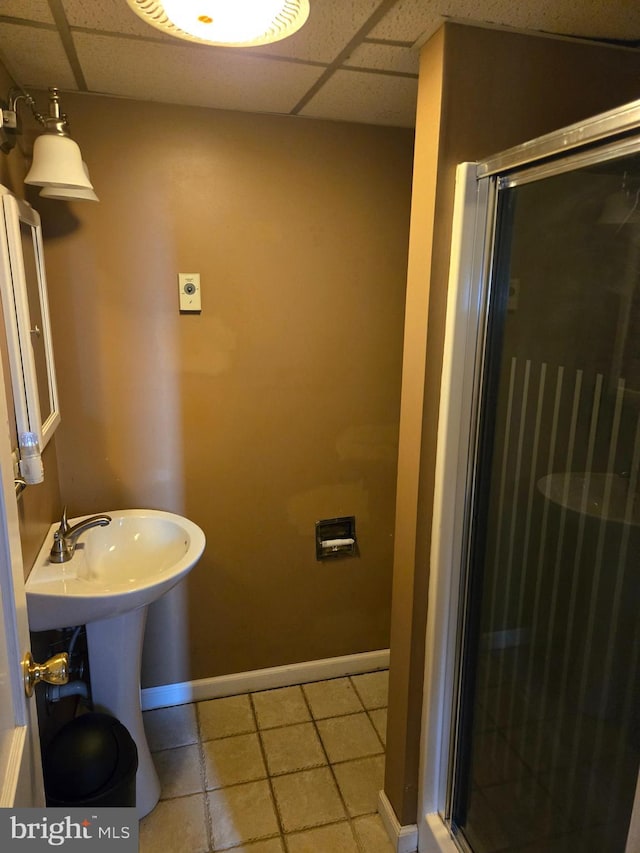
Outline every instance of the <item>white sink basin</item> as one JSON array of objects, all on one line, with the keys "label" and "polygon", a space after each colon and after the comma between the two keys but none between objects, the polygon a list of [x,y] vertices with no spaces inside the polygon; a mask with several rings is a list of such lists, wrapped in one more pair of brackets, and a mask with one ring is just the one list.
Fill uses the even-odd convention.
[{"label": "white sink basin", "polygon": [[[199,559],[204,549],[205,537],[200,528],[188,519],[168,512],[148,510],[126,510],[107,513],[113,518],[108,526],[92,528],[80,535],[74,556],[69,561],[57,564],[49,561],[49,554],[57,524],[52,525],[26,583],[26,589],[30,629],[36,631],[74,626],[108,618],[145,606],[160,597],[183,578]],[[68,520],[72,526],[88,516]]]},{"label": "white sink basin", "polygon": [[[92,703],[95,710],[110,713],[124,724],[136,742],[138,753],[138,768],[136,778],[136,808],[140,818],[152,810],[160,797],[161,787],[146,738],[140,703],[140,671],[147,606],[177,584],[193,567],[203,552],[205,540],[202,530],[190,520],[168,512],[148,510],[125,510],[108,513],[113,520],[106,526],[91,528],[80,534],[73,557],[65,563],[51,563],[49,555],[58,524],[52,525],[26,583],[27,604],[31,631],[86,625]],[[89,516],[69,520],[71,527]]]}]

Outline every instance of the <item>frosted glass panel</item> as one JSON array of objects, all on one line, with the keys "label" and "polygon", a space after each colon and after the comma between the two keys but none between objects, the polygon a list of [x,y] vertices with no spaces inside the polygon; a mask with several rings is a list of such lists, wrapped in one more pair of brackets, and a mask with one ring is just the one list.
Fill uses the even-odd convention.
[{"label": "frosted glass panel", "polygon": [[640,214],[640,158],[628,158],[501,190],[488,340],[488,377],[483,390],[482,446],[472,544],[466,642],[463,661],[463,703],[459,732],[459,759],[453,801],[453,822],[476,853],[523,851],[546,853],[624,853],[640,761]]}]

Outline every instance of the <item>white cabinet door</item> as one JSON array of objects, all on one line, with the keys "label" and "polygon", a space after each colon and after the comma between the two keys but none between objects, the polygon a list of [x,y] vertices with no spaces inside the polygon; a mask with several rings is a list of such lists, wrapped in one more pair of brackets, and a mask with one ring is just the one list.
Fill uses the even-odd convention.
[{"label": "white cabinet door", "polygon": [[[0,392],[0,471],[2,482],[0,493],[0,808],[44,806],[44,796],[35,700],[26,698],[22,673],[22,661],[30,646],[23,568],[13,470],[7,402],[4,394]],[[0,362],[0,389],[5,388],[2,366]]]}]

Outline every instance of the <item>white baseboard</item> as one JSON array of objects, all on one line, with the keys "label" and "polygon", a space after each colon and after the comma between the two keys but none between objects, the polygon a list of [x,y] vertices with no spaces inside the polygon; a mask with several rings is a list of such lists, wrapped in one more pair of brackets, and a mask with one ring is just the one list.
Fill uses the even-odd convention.
[{"label": "white baseboard", "polygon": [[386,830],[394,849],[395,853],[416,853],[418,849],[418,828],[416,824],[406,825],[401,825],[398,820],[394,810],[384,791],[379,791],[378,798],[378,810]]},{"label": "white baseboard", "polygon": [[142,710],[148,710],[193,702],[317,681],[350,675],[354,675],[389,668],[389,649],[375,651],[317,660],[214,677],[210,678],[146,688],[141,691]]}]

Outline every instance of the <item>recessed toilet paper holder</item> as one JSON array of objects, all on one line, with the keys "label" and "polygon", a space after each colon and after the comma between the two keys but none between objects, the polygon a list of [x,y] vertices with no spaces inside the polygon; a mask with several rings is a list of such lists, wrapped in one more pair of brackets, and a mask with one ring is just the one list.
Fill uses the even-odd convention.
[{"label": "recessed toilet paper holder", "polygon": [[355,526],[355,516],[347,516],[317,521],[315,526],[316,538],[316,559],[321,560],[338,557],[353,556],[357,555],[357,540]]}]

